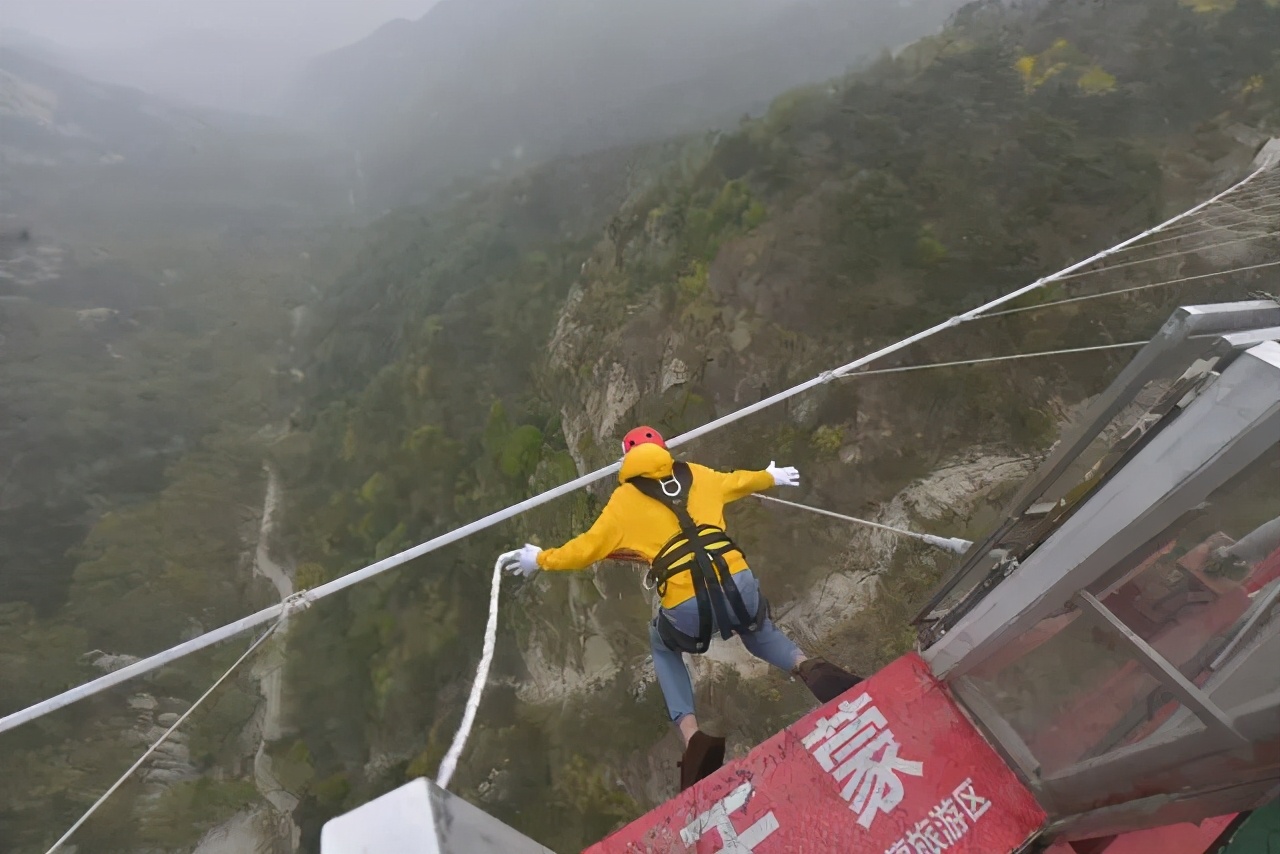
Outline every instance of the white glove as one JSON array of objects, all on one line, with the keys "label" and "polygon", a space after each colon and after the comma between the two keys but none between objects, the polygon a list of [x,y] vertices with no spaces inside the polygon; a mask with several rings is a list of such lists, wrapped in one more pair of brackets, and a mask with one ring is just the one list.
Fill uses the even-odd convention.
[{"label": "white glove", "polygon": [[799,486],[800,477],[798,470],[794,467],[786,467],[778,468],[772,460],[765,471],[773,477],[775,486]]},{"label": "white glove", "polygon": [[513,575],[528,577],[532,575],[540,569],[536,558],[542,549],[534,545],[526,544],[523,548],[507,552],[499,556],[497,563],[502,570]]}]

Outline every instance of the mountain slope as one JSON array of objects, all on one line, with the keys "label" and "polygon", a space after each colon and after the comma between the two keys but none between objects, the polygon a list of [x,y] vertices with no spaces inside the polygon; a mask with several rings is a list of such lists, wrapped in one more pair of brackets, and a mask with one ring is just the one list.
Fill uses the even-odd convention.
[{"label": "mountain slope", "polygon": [[374,197],[396,199],[404,186],[439,186],[457,176],[522,159],[581,152],[733,121],[785,88],[838,75],[879,50],[906,42],[940,25],[956,1],[932,0],[892,4],[830,0],[712,0],[696,3],[559,0],[445,0],[416,22],[394,21],[360,43],[317,59],[292,99],[295,111],[317,121],[365,152]]},{"label": "mountain slope", "polygon": [[212,131],[194,117],[166,106],[140,92],[119,87],[98,84],[16,50],[0,47],[0,144],[6,161],[108,162],[145,157],[164,157],[166,148],[178,150],[205,142]]}]

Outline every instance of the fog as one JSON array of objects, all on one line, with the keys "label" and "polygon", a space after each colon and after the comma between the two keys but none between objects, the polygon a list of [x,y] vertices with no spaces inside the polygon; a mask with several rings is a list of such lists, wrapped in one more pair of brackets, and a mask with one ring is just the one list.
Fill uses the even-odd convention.
[{"label": "fog", "polygon": [[[458,179],[516,171],[540,160],[736,125],[744,114],[758,114],[787,89],[831,80],[939,27],[961,0],[379,0],[0,0],[0,47],[15,47],[26,63],[7,86],[30,125],[21,141],[38,160],[81,140],[80,157],[143,159],[148,146],[195,149],[184,124],[195,118],[214,128],[255,128],[301,135],[334,160],[330,170],[348,184],[348,206],[368,212],[418,202]],[[139,89],[163,101],[96,89],[82,78]],[[57,104],[57,129],[41,148],[31,141],[49,132],[49,103]],[[244,113],[270,118],[244,121]]]},{"label": "fog", "polygon": [[269,112],[309,57],[360,40],[390,20],[420,18],[436,0],[0,0],[0,29],[7,41],[18,41],[92,77],[139,88],[206,107],[254,112]]}]

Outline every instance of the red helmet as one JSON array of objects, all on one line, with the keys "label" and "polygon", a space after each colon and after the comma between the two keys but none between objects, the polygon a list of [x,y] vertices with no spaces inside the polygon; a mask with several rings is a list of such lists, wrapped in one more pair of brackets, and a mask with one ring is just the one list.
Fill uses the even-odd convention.
[{"label": "red helmet", "polygon": [[665,442],[661,434],[656,430],[647,426],[640,426],[633,429],[626,434],[622,441],[624,454],[636,446],[643,444],[655,444],[665,449]]}]

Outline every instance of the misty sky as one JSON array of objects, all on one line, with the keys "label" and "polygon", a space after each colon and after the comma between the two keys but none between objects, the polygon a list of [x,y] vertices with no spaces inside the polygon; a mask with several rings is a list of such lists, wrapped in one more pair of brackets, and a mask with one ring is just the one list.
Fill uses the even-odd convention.
[{"label": "misty sky", "polygon": [[0,26],[25,30],[70,47],[142,44],[158,37],[196,30],[212,30],[234,36],[283,41],[295,49],[326,50],[358,40],[392,18],[420,18],[436,0],[0,0]]}]

